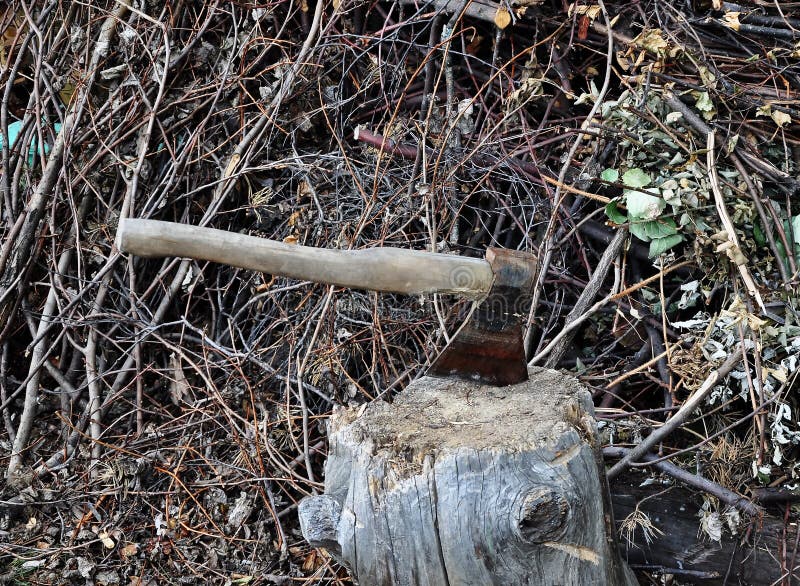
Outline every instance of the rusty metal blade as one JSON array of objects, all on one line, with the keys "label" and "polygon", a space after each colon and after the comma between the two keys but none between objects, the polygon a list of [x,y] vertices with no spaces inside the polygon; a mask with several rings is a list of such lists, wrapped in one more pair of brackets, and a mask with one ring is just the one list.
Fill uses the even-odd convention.
[{"label": "rusty metal blade", "polygon": [[522,323],[527,317],[531,301],[531,294],[535,280],[536,256],[524,252],[490,248],[487,252],[486,258],[491,264],[495,280],[487,297],[477,304],[470,316],[429,368],[427,374],[442,377],[452,376],[498,386],[510,385],[527,380],[528,376],[522,329]]}]

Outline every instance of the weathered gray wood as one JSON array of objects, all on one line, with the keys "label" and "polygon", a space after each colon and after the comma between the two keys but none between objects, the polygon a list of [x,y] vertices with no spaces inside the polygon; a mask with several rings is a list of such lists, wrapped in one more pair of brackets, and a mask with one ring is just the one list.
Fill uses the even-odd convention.
[{"label": "weathered gray wood", "polygon": [[494,278],[492,268],[486,260],[466,257],[386,247],[357,250],[340,250],[316,248],[290,244],[226,231],[169,222],[138,219],[124,219],[119,222],[116,244],[120,250],[147,257],[172,256],[200,259],[293,278],[354,288],[416,295],[426,293],[452,293],[475,299],[481,298],[489,292]]},{"label": "weathered gray wood", "polygon": [[[652,475],[648,472],[629,470],[611,484],[613,508],[618,525],[635,511],[647,516],[654,529],[646,539],[640,526],[630,536],[630,540],[620,539],[623,557],[634,567],[644,570],[673,574],[680,582],[716,586],[745,584],[751,586],[768,586],[778,584],[800,584],[800,552],[796,552],[798,527],[780,517],[767,515],[760,518],[748,518],[743,514],[738,532],[732,535],[727,524],[718,543],[699,530],[703,494],[677,484],[643,484]],[[791,581],[788,574],[793,559],[795,564]],[[781,507],[776,507],[775,513],[781,513]]]},{"label": "weathered gray wood", "polygon": [[391,405],[377,401],[362,410],[339,410],[331,420],[324,496],[305,499],[300,506],[301,529],[312,545],[324,547],[344,563],[362,586],[585,585],[631,586],[637,583],[618,555],[599,454],[590,395],[573,379],[549,370],[533,369],[528,382],[501,388],[448,379],[424,378],[409,385]]}]

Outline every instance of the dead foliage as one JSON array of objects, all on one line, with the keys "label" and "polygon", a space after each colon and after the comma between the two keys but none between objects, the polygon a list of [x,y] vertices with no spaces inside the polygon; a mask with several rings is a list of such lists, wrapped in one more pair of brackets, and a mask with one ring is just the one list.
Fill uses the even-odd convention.
[{"label": "dead foliage", "polygon": [[[414,298],[345,290],[182,259],[148,260],[121,255],[112,243],[120,217],[154,218],[237,231],[304,245],[346,249],[388,246],[480,256],[488,245],[535,251],[542,267],[526,340],[532,362],[573,370],[593,390],[610,441],[630,446],[664,423],[737,347],[745,353],[731,373],[710,387],[700,409],[658,449],[719,487],[748,497],[760,485],[789,492],[796,484],[799,431],[794,383],[800,344],[796,315],[800,236],[798,165],[800,158],[800,6],[787,2],[468,2],[153,2],[8,2],[0,13],[2,171],[0,175],[0,394],[2,462],[7,481],[0,499],[2,579],[52,584],[344,584],[346,573],[302,541],[295,517],[296,501],[322,487],[326,417],[335,406],[389,398],[420,374],[459,322],[462,304],[438,297]],[[796,550],[788,543],[779,562],[793,568]]]}]

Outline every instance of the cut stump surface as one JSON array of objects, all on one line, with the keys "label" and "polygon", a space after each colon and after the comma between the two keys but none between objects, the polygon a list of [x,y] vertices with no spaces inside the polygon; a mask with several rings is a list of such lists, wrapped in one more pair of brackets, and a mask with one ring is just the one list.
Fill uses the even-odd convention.
[{"label": "cut stump surface", "polygon": [[633,586],[637,582],[618,556],[590,395],[575,379],[548,369],[531,369],[529,381],[506,387],[490,387],[467,381],[426,377],[411,384],[390,404],[380,401],[360,409],[339,410],[329,422],[330,451],[326,465],[325,495],[306,498],[299,509],[303,533],[312,545],[326,548],[347,566],[358,583],[371,586],[392,585],[586,585]]}]

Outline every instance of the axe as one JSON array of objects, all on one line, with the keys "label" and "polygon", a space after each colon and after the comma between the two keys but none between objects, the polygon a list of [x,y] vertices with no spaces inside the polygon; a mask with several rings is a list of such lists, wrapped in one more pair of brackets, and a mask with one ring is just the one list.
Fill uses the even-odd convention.
[{"label": "axe", "polygon": [[145,257],[184,257],[215,262],[276,275],[345,287],[414,295],[434,293],[456,294],[474,300],[470,315],[428,369],[427,375],[452,376],[498,386],[503,386],[525,381],[528,377],[522,332],[522,320],[528,316],[537,258],[529,253],[489,247],[484,259],[386,247],[355,250],[335,250],[296,245],[214,229],[153,220],[124,219],[119,222],[116,244],[120,250]]}]

